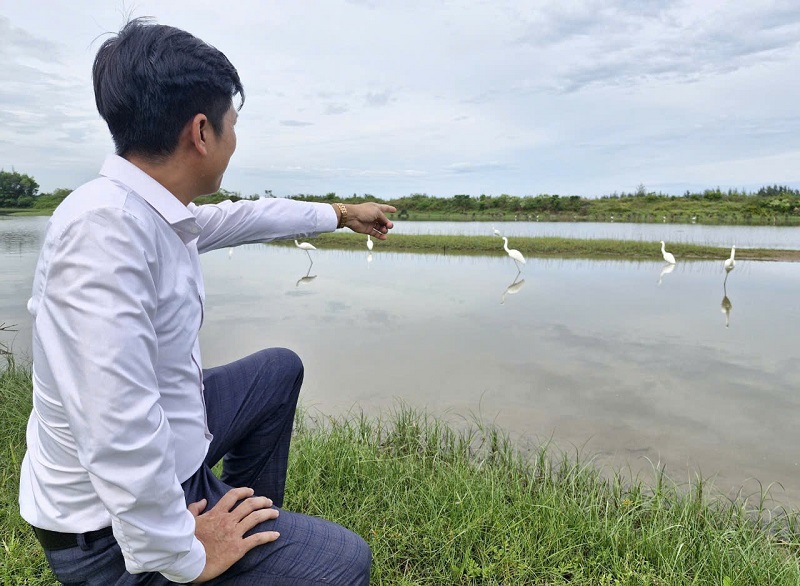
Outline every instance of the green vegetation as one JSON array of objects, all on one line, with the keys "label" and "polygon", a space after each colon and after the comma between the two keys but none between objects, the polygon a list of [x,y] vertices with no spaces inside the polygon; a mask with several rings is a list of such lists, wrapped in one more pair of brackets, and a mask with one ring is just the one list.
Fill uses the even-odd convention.
[{"label": "green vegetation", "polygon": [[[755,191],[708,189],[697,193],[687,192],[680,196],[649,191],[641,184],[634,193],[616,193],[592,197],[573,195],[543,194],[519,196],[504,194],[498,196],[457,194],[451,197],[436,197],[425,194],[414,194],[386,199],[377,198],[369,194],[340,196],[333,192],[323,195],[299,194],[288,197],[302,201],[357,203],[370,200],[388,203],[397,207],[397,220],[502,221],[514,220],[537,221],[661,222],[672,223],[800,225],[800,190],[780,185],[766,186]],[[0,170],[0,213],[20,213],[21,209],[33,213],[49,213],[70,193],[70,189],[57,189],[51,193],[39,194],[37,182],[28,175]],[[245,196],[237,192],[222,189],[215,194],[195,199],[196,204],[217,203],[224,200],[255,199],[274,196],[271,190]]]},{"label": "green vegetation", "polygon": [[43,554],[27,524],[19,516],[17,499],[20,467],[25,450],[25,427],[31,408],[31,379],[29,370],[15,365],[13,356],[5,356],[6,368],[0,372],[0,404],[4,405],[0,413],[0,507],[0,582],[4,585],[51,585],[55,582],[50,574]]},{"label": "green vegetation", "polygon": [[[635,193],[616,193],[593,198],[571,195],[546,194],[522,196],[504,194],[493,196],[483,194],[479,196],[457,195],[447,198],[419,194],[384,200],[399,209],[395,219],[422,220],[479,221],[483,220],[568,221],[696,223],[709,224],[753,224],[800,225],[800,191],[786,186],[768,186],[751,193],[745,191],[712,189],[697,193],[687,192],[681,196],[649,192],[641,184]],[[382,201],[367,194],[362,197],[339,197],[333,192],[324,196],[296,195],[291,198],[307,201],[358,203],[366,198]]]},{"label": "green vegetation", "polygon": [[[0,338],[0,360],[5,356],[11,356],[11,351],[7,344]],[[12,332],[16,331],[15,326],[4,322],[0,322],[0,332],[9,331],[7,332]]]},{"label": "green vegetation", "polygon": [[39,187],[38,183],[31,177],[27,175],[18,173],[14,171],[8,172],[0,170],[0,208],[28,208],[32,206]]},{"label": "green vegetation", "polygon": [[[593,258],[598,259],[611,258],[637,260],[662,260],[659,242],[574,239],[555,237],[513,237],[508,247],[518,249],[527,257]],[[374,252],[407,252],[444,254],[505,255],[502,240],[496,236],[426,235],[392,234],[386,241],[374,241]],[[668,248],[679,260],[723,260],[729,257],[731,249],[703,245],[670,243]],[[347,231],[340,231],[320,235],[311,240],[316,247],[335,249],[360,250],[365,248],[364,236]],[[765,260],[800,261],[800,250],[752,249],[736,248],[736,260]],[[294,246],[293,241],[274,241],[269,245]]]},{"label": "green vegetation", "polygon": [[[651,486],[620,473],[603,476],[589,458],[555,452],[546,446],[527,454],[517,449],[501,431],[475,423],[455,426],[401,406],[385,419],[360,415],[338,419],[314,418],[300,413],[290,462],[287,508],[329,518],[363,535],[374,551],[373,584],[399,585],[488,584],[575,585],[699,585],[796,586],[800,581],[798,516],[795,511],[766,511],[763,498],[754,504],[717,497],[706,483],[698,479],[693,486],[674,485],[657,469]],[[24,449],[24,425],[31,407],[30,371],[11,362],[0,375],[0,432],[4,438],[0,460],[0,577],[2,584],[52,585],[53,581],[39,547],[18,515],[16,499],[19,466]]]}]

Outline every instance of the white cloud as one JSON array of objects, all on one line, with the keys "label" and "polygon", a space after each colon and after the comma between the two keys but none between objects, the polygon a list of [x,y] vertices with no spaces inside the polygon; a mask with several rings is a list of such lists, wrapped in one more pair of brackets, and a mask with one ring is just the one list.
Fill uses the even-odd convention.
[{"label": "white cloud", "polygon": [[[650,0],[566,0],[534,3],[521,0],[409,2],[327,0],[313,3],[246,0],[227,5],[139,0],[133,16],[154,15],[160,23],[182,27],[221,49],[239,69],[248,97],[238,126],[239,144],[223,186],[246,193],[367,192],[387,197],[417,191],[440,195],[459,193],[573,193],[593,195],[659,183],[680,194],[686,184],[706,186],[797,182],[795,153],[800,151],[795,97],[800,91],[800,6],[786,0],[755,0],[747,3]],[[0,57],[4,63],[4,82],[0,88],[0,167],[14,167],[35,177],[45,190],[76,184],[94,174],[112,143],[94,108],[90,79],[91,61],[106,31],[117,29],[124,19],[121,7],[99,0],[64,5],[43,0],[14,1],[0,9]]]}]

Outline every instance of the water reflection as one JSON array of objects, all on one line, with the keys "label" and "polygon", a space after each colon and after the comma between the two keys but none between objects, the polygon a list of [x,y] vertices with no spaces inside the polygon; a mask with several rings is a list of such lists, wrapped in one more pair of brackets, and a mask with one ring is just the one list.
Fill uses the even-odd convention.
[{"label": "water reflection", "polygon": [[525,281],[524,279],[520,279],[522,273],[518,272],[514,280],[510,285],[506,288],[501,297],[501,304],[505,304],[505,299],[507,295],[512,295],[517,293],[523,288]]},{"label": "water reflection", "polygon": [[675,268],[676,264],[672,264],[668,263],[666,264],[665,264],[660,273],[658,281],[658,286],[660,286],[662,282],[663,277],[668,274],[672,272]]},{"label": "water reflection", "polygon": [[24,217],[20,218],[0,216],[0,254],[11,254],[20,255],[28,253],[38,254],[41,238],[49,217]]},{"label": "water reflection", "polygon": [[372,263],[373,259],[373,255],[370,251],[366,257],[367,267],[370,268],[370,264]]},{"label": "water reflection", "polygon": [[[725,315],[725,327],[728,328],[730,323],[730,314],[732,307],[732,303],[727,295],[726,286],[723,282],[723,287],[724,295],[720,305],[721,306],[721,310]],[[727,280],[727,274],[726,277]]]},{"label": "water reflection", "polygon": [[298,287],[302,284],[307,284],[314,280],[318,275],[310,275],[310,272],[313,265],[313,260],[309,265],[306,275],[300,277],[297,281],[295,286]]}]

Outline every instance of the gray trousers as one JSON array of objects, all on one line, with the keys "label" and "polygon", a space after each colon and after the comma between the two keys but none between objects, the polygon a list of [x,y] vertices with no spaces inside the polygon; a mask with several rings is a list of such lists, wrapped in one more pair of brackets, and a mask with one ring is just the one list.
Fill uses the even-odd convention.
[{"label": "gray trousers", "polygon": [[[303,375],[303,366],[297,355],[287,349],[275,348],[262,351],[230,364],[204,371],[205,397],[210,431],[214,436],[205,462],[193,476],[183,483],[187,504],[208,498],[207,511],[232,487],[244,486],[253,488],[256,495],[270,497],[278,508],[282,506],[293,420]],[[282,586],[339,585],[368,586],[370,573],[371,551],[363,538],[332,522],[280,509],[279,518],[259,524],[253,531],[275,530],[281,535],[276,541],[254,548],[222,575],[207,584],[233,586],[278,585]],[[174,584],[158,573],[132,574],[126,572],[122,555],[114,537],[110,536],[81,546],[45,552],[48,561],[59,581],[66,586],[137,586]],[[223,472],[219,480],[211,471],[211,467],[223,458]]]}]

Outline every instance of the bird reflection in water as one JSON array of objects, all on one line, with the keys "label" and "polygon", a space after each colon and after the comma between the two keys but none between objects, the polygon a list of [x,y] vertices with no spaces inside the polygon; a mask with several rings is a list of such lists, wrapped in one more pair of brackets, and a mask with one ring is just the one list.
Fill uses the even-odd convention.
[{"label": "bird reflection in water", "polygon": [[520,279],[522,273],[518,273],[516,276],[514,281],[506,288],[502,295],[500,304],[505,304],[505,299],[507,295],[512,295],[517,293],[523,288],[525,281],[524,279]]},{"label": "bird reflection in water", "polygon": [[676,264],[670,264],[668,263],[663,267],[660,273],[658,281],[658,286],[660,286],[662,282],[663,277],[668,274],[672,272],[675,268]]},{"label": "bird reflection in water", "polygon": [[296,287],[298,287],[302,284],[306,284],[310,282],[318,276],[316,275],[310,275],[310,272],[313,265],[313,260],[309,265],[306,275],[299,278],[296,283]]},{"label": "bird reflection in water", "polygon": [[[726,284],[724,281],[723,286],[724,295],[720,305],[722,313],[726,314],[725,315],[725,327],[728,328],[730,321],[730,314],[732,307],[732,303],[727,295]],[[727,273],[726,278],[727,280]]]},{"label": "bird reflection in water", "polygon": [[370,268],[370,264],[371,264],[373,260],[373,256],[372,252],[369,252],[366,258],[367,264],[367,268]]}]

